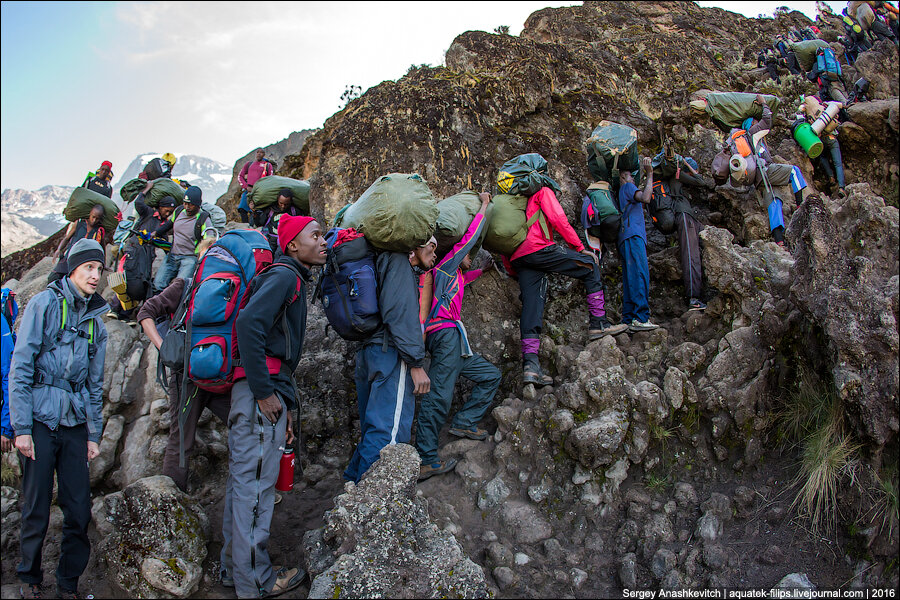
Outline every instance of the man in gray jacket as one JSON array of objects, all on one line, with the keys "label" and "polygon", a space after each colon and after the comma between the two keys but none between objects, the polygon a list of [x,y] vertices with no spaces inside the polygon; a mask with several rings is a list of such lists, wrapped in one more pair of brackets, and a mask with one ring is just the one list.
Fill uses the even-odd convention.
[{"label": "man in gray jacket", "polygon": [[102,297],[96,293],[106,256],[97,240],[83,239],[76,242],[67,254],[68,275],[52,283],[29,302],[22,319],[12,359],[9,385],[11,424],[16,434],[15,443],[23,463],[23,499],[20,540],[22,558],[17,568],[23,598],[42,597],[42,546],[48,528],[55,472],[58,483],[58,504],[63,510],[64,524],[59,563],[56,573],[59,598],[77,598],[77,582],[89,561],[90,547],[87,531],[92,516],[88,462],[99,454],[99,442],[102,431],[102,395],[107,333],[101,318],[108,308]]}]

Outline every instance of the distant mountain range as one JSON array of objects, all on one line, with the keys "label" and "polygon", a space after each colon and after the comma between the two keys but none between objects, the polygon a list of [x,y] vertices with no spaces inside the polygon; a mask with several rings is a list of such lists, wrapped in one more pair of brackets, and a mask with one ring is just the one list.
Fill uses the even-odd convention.
[{"label": "distant mountain range", "polygon": [[[10,189],[3,190],[0,214],[2,230],[2,248],[0,256],[4,256],[37,243],[59,230],[67,222],[62,214],[71,193],[76,188],[69,186],[47,185],[36,190]],[[204,200],[215,202],[227,189],[232,178],[232,167],[205,157],[186,154],[176,154],[176,163],[172,176],[202,188]],[[123,184],[137,176],[149,160],[161,156],[161,153],[146,153],[137,156],[114,183],[113,200],[121,206],[122,200],[118,192]]]}]

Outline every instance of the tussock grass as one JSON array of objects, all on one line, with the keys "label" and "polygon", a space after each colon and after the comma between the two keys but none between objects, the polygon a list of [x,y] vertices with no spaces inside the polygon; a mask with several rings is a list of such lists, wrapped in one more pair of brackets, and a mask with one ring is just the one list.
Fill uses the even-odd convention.
[{"label": "tussock grass", "polygon": [[838,519],[838,494],[845,485],[860,486],[859,475],[861,464],[858,454],[862,446],[855,441],[846,428],[842,403],[839,397],[832,388],[823,384],[808,374],[801,372],[800,383],[796,391],[790,395],[782,410],[776,416],[781,438],[799,447],[801,451],[801,459],[798,473],[792,485],[797,491],[791,506],[803,520],[808,521],[812,532],[835,532]]}]

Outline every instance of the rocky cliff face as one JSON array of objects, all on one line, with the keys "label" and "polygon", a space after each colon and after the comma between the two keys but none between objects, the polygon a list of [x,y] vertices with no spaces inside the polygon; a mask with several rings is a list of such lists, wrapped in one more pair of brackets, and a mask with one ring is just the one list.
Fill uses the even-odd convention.
[{"label": "rocky cliff face", "polygon": [[[452,42],[444,67],[415,69],[399,81],[382,83],[348,105],[283,160],[277,173],[310,180],[312,212],[325,220],[386,172],[420,172],[439,198],[467,189],[491,189],[498,165],[520,152],[541,152],[563,190],[560,199],[573,224],[588,177],[583,142],[602,118],[635,126],[643,155],[657,152],[665,135],[707,171],[723,135],[708,121],[695,121],[686,107],[692,93],[702,88],[777,93],[786,105],[768,139],[778,159],[795,162],[812,185],[806,201],[799,208],[786,190],[787,251],[769,242],[765,213],[752,195],[728,187],[693,193],[691,199],[705,228],[701,236],[707,312],[685,312],[676,243],[655,231],[648,232],[652,315],[660,330],[587,341],[583,288],[576,282],[552,276],[540,352],[557,385],[539,390],[521,383],[518,284],[492,270],[467,289],[463,311],[473,347],[502,369],[503,381],[486,426],[493,435],[485,442],[441,438],[441,457],[460,459],[455,472],[413,485],[415,456],[408,447],[389,448],[368,480],[342,490],[340,476],[359,435],[351,346],[328,331],[320,306],[311,306],[304,355],[296,372],[301,396],[302,480],[277,511],[271,550],[284,562],[304,559],[313,577],[311,596],[398,595],[423,596],[608,597],[628,588],[774,587],[788,572],[804,572],[817,587],[897,586],[896,480],[898,417],[898,128],[897,49],[882,42],[846,72],[872,80],[872,102],[856,104],[841,132],[848,186],[844,196],[802,155],[787,130],[793,98],[816,90],[805,80],[788,76],[777,86],[755,68],[755,51],[776,33],[809,23],[800,12],[759,20],[677,1],[654,4],[587,2],[584,6],[537,11],[519,37],[467,31]],[[98,521],[122,501],[116,491],[157,473],[168,424],[163,393],[152,379],[156,352],[127,325],[110,321],[106,423],[99,465],[92,467]],[[798,389],[817,383],[823,399],[837,397],[838,430],[854,453],[839,466],[836,526],[814,536],[794,501],[810,446],[792,447],[785,415],[798,413]],[[115,578],[149,595],[198,586],[197,596],[224,595],[215,580],[222,479],[227,467],[226,430],[208,413],[202,420],[192,485],[213,524],[203,578],[178,578],[151,560],[147,574],[108,575],[109,556],[94,571],[96,590]],[[619,317],[622,268],[610,247],[603,261],[610,315]],[[15,539],[5,535],[16,516],[4,490],[4,558],[14,553]],[[21,278],[26,295],[39,289],[49,262]],[[470,386],[461,381],[453,410]],[[234,193],[218,202],[233,208]],[[820,24],[827,40],[837,33]]]}]

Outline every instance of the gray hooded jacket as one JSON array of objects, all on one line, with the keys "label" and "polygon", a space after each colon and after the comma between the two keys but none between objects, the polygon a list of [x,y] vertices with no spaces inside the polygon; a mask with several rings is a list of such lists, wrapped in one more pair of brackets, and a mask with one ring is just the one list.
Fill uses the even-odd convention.
[{"label": "gray hooded jacket", "polygon": [[9,382],[11,423],[16,435],[32,435],[33,421],[39,421],[53,430],[60,426],[87,424],[89,441],[99,442],[102,431],[102,401],[107,332],[101,317],[109,308],[98,293],[85,299],[76,293],[68,276],[48,284],[48,289],[37,294],[28,304],[21,321],[11,363]]}]

